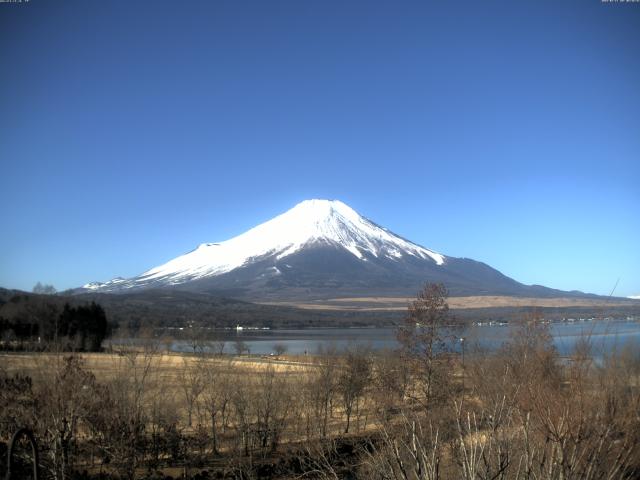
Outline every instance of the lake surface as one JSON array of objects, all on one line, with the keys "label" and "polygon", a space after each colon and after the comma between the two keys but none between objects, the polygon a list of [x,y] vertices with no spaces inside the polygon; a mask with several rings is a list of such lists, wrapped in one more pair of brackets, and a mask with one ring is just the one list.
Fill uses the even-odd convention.
[{"label": "lake surface", "polygon": [[[288,353],[294,354],[315,353],[321,348],[333,346],[338,350],[342,350],[351,345],[357,344],[369,346],[374,349],[395,349],[398,345],[395,336],[395,328],[324,328],[302,329],[248,330],[225,330],[218,337],[225,342],[224,353],[235,353],[237,343],[242,342],[251,354],[269,354],[274,352],[276,345],[282,345]],[[616,320],[601,320],[551,323],[550,328],[554,343],[561,356],[572,354],[577,341],[586,337],[590,338],[593,354],[597,356],[620,349],[629,344],[640,347],[640,321],[615,319]],[[513,327],[506,325],[485,325],[466,328],[459,336],[465,338],[465,348],[469,352],[476,346],[492,350],[497,349],[512,336]],[[171,348],[175,351],[192,351],[190,342],[178,340],[174,341]],[[459,343],[455,348],[459,350]]]}]

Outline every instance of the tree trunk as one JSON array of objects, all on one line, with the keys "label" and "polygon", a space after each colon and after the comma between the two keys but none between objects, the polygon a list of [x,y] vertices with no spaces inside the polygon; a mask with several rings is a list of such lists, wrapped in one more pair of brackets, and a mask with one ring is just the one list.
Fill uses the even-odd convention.
[{"label": "tree trunk", "polygon": [[212,444],[213,454],[218,455],[217,431],[216,426],[216,415],[215,413],[211,415],[212,429]]}]

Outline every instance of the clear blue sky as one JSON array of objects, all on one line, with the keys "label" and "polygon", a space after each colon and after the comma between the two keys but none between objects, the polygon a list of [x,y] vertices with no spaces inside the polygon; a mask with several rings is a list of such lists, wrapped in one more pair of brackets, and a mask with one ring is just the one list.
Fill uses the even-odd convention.
[{"label": "clear blue sky", "polygon": [[335,1],[112,1],[104,2],[32,0],[26,3],[0,3],[0,286],[30,290],[38,280],[62,289],[117,276],[132,276],[206,242],[228,239],[308,198],[337,198],[397,233],[444,254],[478,259],[525,283],[608,294],[619,277],[618,295],[640,294],[640,4],[602,3],[598,0],[409,2]]}]

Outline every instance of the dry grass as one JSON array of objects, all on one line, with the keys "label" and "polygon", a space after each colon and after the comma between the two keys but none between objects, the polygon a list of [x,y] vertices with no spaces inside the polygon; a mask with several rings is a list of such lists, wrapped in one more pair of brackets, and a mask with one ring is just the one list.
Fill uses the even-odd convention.
[{"label": "dry grass", "polygon": [[[636,305],[638,301],[622,299],[559,298],[544,298],[497,296],[468,296],[464,297],[448,297],[449,308],[456,309],[510,307],[608,307]],[[270,302],[264,303],[270,305],[293,306],[298,308],[316,310],[380,311],[406,311],[408,304],[414,299],[407,297],[349,297],[314,301],[302,303],[292,302]]]},{"label": "dry grass", "polygon": [[[290,373],[301,372],[313,364],[301,362],[297,357],[282,357],[275,359],[259,357],[208,357],[204,358],[184,353],[156,353],[151,356],[151,360],[154,370],[158,372],[162,378],[169,380],[175,379],[186,367],[194,365],[198,362],[205,362],[235,373],[258,373],[264,371],[270,366],[277,372]],[[59,363],[65,357],[71,353],[1,353],[0,358],[0,363],[5,371],[10,374],[20,372],[32,376],[47,375],[48,370]],[[83,359],[85,367],[95,375],[98,380],[110,378],[123,369],[124,363],[130,361],[122,355],[115,353],[75,353],[75,355]],[[135,362],[140,363],[144,361],[143,356],[139,355]]]},{"label": "dry grass", "polygon": [[[108,385],[127,377],[135,384],[134,375],[140,377],[147,368],[149,373],[145,382],[145,410],[150,411],[158,395],[164,396],[165,405],[172,405],[171,409],[178,414],[178,421],[185,433],[192,432],[192,428],[188,426],[188,410],[183,388],[189,372],[211,368],[223,375],[257,385],[268,369],[287,379],[287,383],[298,384],[314,365],[294,356],[288,357],[271,358],[225,355],[224,357],[200,356],[186,353],[146,352],[131,350],[123,354],[115,353],[72,353],[82,359],[84,369],[93,373],[99,383]],[[31,353],[0,353],[0,368],[10,375],[17,373],[31,377],[37,385],[47,384],[62,370],[64,361],[71,353],[29,352]]]}]

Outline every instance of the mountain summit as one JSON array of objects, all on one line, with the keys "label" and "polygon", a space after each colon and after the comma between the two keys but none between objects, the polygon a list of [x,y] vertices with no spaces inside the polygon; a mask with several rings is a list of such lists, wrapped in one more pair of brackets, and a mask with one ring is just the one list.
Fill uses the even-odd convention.
[{"label": "mountain summit", "polygon": [[542,287],[528,287],[509,278],[487,265],[473,260],[448,257],[411,242],[370,221],[339,200],[305,200],[288,211],[233,238],[219,243],[203,243],[192,251],[130,279],[117,278],[105,283],[89,283],[82,288],[86,291],[117,292],[141,289],[170,287],[198,291],[210,291],[255,299],[266,298],[315,298],[354,295],[411,295],[426,281],[443,281],[454,295],[484,295],[488,294],[554,296],[560,292]]},{"label": "mountain summit", "polygon": [[306,248],[322,245],[344,249],[365,262],[369,256],[400,257],[404,255],[412,255],[423,259],[430,258],[439,265],[445,261],[443,256],[402,239],[371,222],[340,201],[316,200],[306,200],[285,213],[225,242],[201,244],[198,248],[165,264],[143,273],[140,277],[140,281],[160,280],[171,283],[183,283],[190,280],[223,274],[261,259],[271,257],[277,262]]}]

